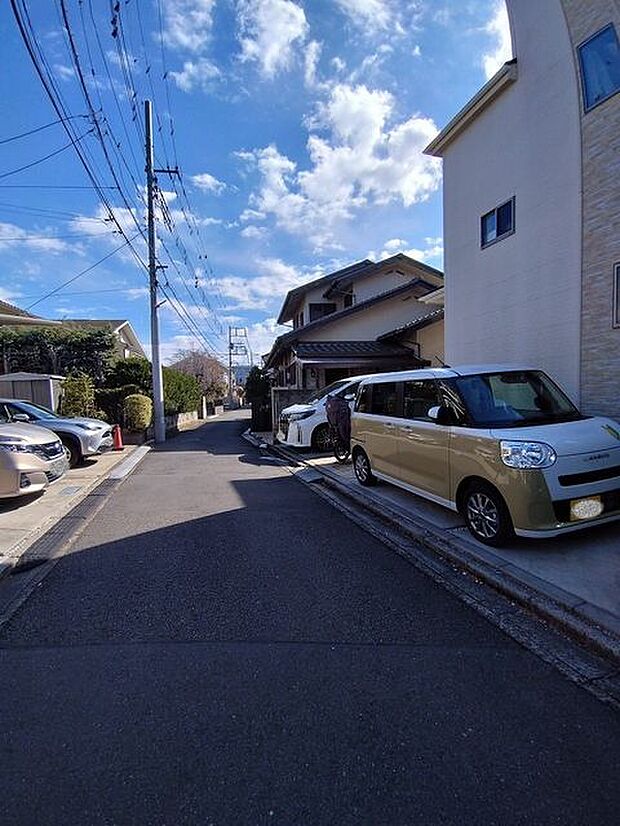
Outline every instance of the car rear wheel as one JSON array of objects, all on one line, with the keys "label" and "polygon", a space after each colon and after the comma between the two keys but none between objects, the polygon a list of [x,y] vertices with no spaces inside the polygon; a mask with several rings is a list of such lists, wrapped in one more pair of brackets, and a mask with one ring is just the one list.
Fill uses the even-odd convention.
[{"label": "car rear wheel", "polygon": [[353,458],[353,466],[356,478],[361,485],[370,487],[376,485],[377,479],[372,472],[370,462],[366,454],[363,450],[359,449],[355,451]]},{"label": "car rear wheel", "polygon": [[495,547],[500,546],[514,535],[512,521],[507,507],[502,497],[492,486],[480,482],[471,484],[465,495],[463,505],[463,513],[467,526],[474,538],[483,543]]},{"label": "car rear wheel", "polygon": [[72,440],[62,436],[61,439],[66,457],[70,468],[74,468],[80,463],[82,458],[81,453],[76,443]]},{"label": "car rear wheel", "polygon": [[332,448],[332,443],[331,436],[328,425],[321,425],[315,429],[312,435],[312,447],[318,452],[324,453],[329,452]]}]

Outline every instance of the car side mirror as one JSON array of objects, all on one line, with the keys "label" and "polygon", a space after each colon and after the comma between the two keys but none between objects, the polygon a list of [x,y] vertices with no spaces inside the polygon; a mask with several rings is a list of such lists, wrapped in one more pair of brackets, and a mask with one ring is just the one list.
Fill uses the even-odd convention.
[{"label": "car side mirror", "polygon": [[451,426],[454,422],[454,418],[450,409],[444,405],[440,405],[429,408],[427,416],[439,425],[444,426]]},{"label": "car side mirror", "polygon": [[350,402],[355,400],[355,394],[347,394],[343,397],[345,401]]},{"label": "car side mirror", "polygon": [[12,415],[12,420],[15,422],[29,423],[31,421],[30,416],[26,413],[16,413]]}]

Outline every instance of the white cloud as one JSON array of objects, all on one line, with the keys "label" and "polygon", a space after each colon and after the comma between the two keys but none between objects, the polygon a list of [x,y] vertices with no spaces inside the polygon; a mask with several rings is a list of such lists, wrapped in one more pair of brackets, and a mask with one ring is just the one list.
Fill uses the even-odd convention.
[{"label": "white cloud", "polygon": [[343,72],[346,67],[346,62],[340,57],[336,56],[331,60],[331,64],[337,72]]},{"label": "white cloud", "polygon": [[224,297],[231,300],[231,308],[252,310],[266,309],[275,304],[279,304],[284,294],[289,290],[308,280],[309,275],[286,263],[279,259],[269,258],[259,258],[254,262],[258,273],[255,277],[247,278],[236,276],[226,276],[215,279],[215,284]]},{"label": "white cloud", "polygon": [[426,237],[424,240],[425,248],[419,248],[409,247],[409,243],[407,240],[398,238],[390,239],[384,243],[382,251],[378,254],[373,251],[369,251],[367,257],[373,260],[383,260],[399,253],[403,253],[416,260],[421,262],[430,263],[435,266],[441,266],[443,258],[443,239],[440,237]]},{"label": "white cloud", "polygon": [[191,176],[191,181],[195,186],[203,191],[210,192],[218,195],[224,192],[226,188],[226,184],[219,180],[209,173],[201,173]]},{"label": "white cloud", "polygon": [[63,64],[55,64],[54,69],[55,73],[63,80],[72,80],[75,76],[75,70],[70,66]]},{"label": "white cloud", "polygon": [[412,56],[417,57],[421,57],[422,54],[420,45],[416,44],[413,48],[411,54],[412,52]]},{"label": "white cloud", "polygon": [[259,239],[265,236],[267,230],[263,227],[258,227],[254,225],[249,225],[240,231],[241,236],[247,239]]},{"label": "white cloud", "polygon": [[305,83],[308,88],[314,88],[317,84],[317,70],[318,64],[321,54],[322,44],[314,40],[310,42],[306,48],[304,59],[304,77]]},{"label": "white cloud", "polygon": [[266,214],[260,211],[251,209],[245,209],[238,218],[242,222],[247,222],[253,220],[262,220],[266,218]]},{"label": "white cloud", "polygon": [[493,15],[484,29],[493,40],[493,46],[490,52],[483,54],[482,65],[487,79],[491,78],[501,67],[504,63],[512,58],[512,45],[509,20],[505,0],[500,0],[496,4]]},{"label": "white cloud", "polygon": [[417,21],[421,14],[420,7],[418,0],[363,0],[335,0],[341,10],[366,37],[375,38],[386,34],[399,36],[410,35],[411,31],[417,29]]},{"label": "white cloud", "polygon": [[260,363],[258,356],[268,354],[276,337],[290,331],[290,328],[277,324],[276,318],[270,317],[248,326],[248,338],[256,361]]},{"label": "white cloud", "polygon": [[194,61],[191,60],[184,62],[182,72],[171,71],[170,76],[175,83],[182,91],[189,92],[196,88],[202,89],[204,91],[209,91],[213,88],[214,82],[222,75],[218,68],[212,61],[205,57],[201,57]]},{"label": "white cloud", "polygon": [[341,84],[333,87],[326,104],[322,105],[311,125],[329,130],[330,140],[315,133],[309,135],[307,146],[311,162],[311,169],[299,170],[294,162],[280,153],[274,145],[237,155],[241,159],[254,165],[260,176],[260,186],[250,197],[250,207],[274,216],[279,227],[307,238],[318,248],[338,247],[336,232],[339,224],[351,217],[357,209],[370,203],[381,204],[399,201],[406,207],[426,199],[440,186],[441,174],[438,160],[423,155],[422,150],[438,132],[433,120],[417,115],[390,126],[394,111],[394,98],[389,92]]},{"label": "white cloud", "polygon": [[[62,239],[53,237],[56,230],[48,228],[31,231],[10,223],[0,222],[0,249],[10,249],[27,250],[45,253],[56,254],[72,250],[72,246]],[[96,234],[92,222],[85,233],[89,235]],[[108,233],[107,228],[103,232]]]},{"label": "white cloud", "polygon": [[164,12],[164,40],[168,46],[189,51],[196,52],[203,50],[209,40],[213,23],[213,16],[216,0],[165,0],[162,4]]},{"label": "white cloud", "polygon": [[261,74],[271,79],[280,71],[288,69],[293,61],[294,47],[297,42],[303,43],[309,29],[303,9],[291,0],[239,0],[237,7],[238,22],[240,31],[239,38],[242,50],[240,57],[242,61],[257,61]]}]

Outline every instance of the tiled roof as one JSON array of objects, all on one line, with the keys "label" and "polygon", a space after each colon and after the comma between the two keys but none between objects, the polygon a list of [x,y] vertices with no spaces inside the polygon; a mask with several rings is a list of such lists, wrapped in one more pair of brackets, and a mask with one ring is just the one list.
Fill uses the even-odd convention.
[{"label": "tiled roof", "polygon": [[325,341],[299,342],[294,348],[298,359],[319,358],[350,358],[355,357],[374,358],[399,357],[403,356],[416,358],[413,351],[401,345],[391,345],[376,341]]},{"label": "tiled roof", "polygon": [[420,329],[444,318],[444,308],[440,307],[416,318],[409,322],[383,334],[378,337],[378,341],[382,342],[393,338],[404,332]]},{"label": "tiled roof", "polygon": [[0,300],[0,314],[12,316],[16,316],[30,318],[34,318],[36,317],[26,311],[19,308],[5,301]]}]

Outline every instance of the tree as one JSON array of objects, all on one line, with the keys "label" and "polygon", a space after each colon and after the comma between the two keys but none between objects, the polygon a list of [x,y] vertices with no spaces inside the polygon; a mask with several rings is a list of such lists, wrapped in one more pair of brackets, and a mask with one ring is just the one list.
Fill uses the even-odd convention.
[{"label": "tree", "polygon": [[250,402],[263,400],[270,397],[271,382],[264,371],[258,367],[254,366],[249,373],[245,383],[245,393],[246,397]]},{"label": "tree", "polygon": [[67,375],[78,370],[87,375],[98,385],[103,384],[105,377],[113,362],[114,352],[114,337],[112,333],[101,330],[70,330],[59,328],[40,328],[21,330],[4,327],[0,329],[0,351],[3,369],[7,372],[29,372]]},{"label": "tree", "polygon": [[227,392],[227,372],[225,366],[215,358],[195,350],[182,350],[177,352],[175,362],[170,366],[174,369],[194,377],[201,386],[202,392],[208,402],[215,403],[223,399]]}]

